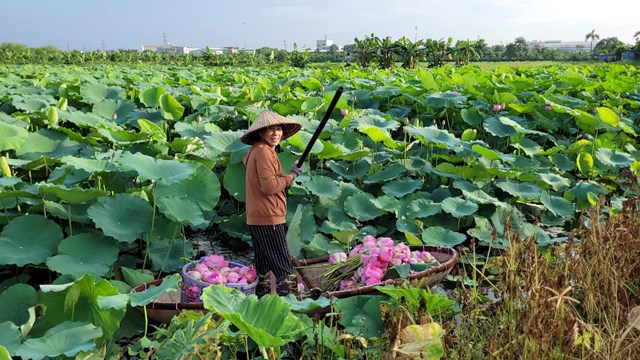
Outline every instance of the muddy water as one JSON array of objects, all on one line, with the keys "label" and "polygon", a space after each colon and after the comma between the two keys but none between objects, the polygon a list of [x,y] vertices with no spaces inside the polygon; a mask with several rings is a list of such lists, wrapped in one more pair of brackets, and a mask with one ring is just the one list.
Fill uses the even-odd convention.
[{"label": "muddy water", "polygon": [[203,231],[192,234],[189,238],[197,252],[196,258],[198,258],[211,254],[223,255],[226,260],[247,265],[253,265],[254,261],[254,256],[252,247],[248,244],[237,238],[223,238],[219,236],[216,237],[212,234],[206,231]]}]

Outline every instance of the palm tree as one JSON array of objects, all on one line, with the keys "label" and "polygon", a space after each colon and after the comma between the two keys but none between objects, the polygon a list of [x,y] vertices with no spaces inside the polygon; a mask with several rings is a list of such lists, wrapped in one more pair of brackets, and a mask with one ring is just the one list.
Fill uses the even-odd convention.
[{"label": "palm tree", "polygon": [[640,31],[636,32],[634,35],[634,39],[635,37],[636,41],[640,41]]},{"label": "palm tree", "polygon": [[593,29],[590,33],[586,34],[585,39],[585,41],[587,41],[591,40],[590,49],[590,53],[592,53],[593,45],[593,40],[599,40],[600,38],[601,37],[597,34],[595,34],[595,29]]}]

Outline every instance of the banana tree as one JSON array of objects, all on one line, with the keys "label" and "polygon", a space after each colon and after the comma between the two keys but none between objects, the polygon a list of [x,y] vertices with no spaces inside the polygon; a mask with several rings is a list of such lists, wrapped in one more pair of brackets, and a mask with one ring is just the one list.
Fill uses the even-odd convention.
[{"label": "banana tree", "polygon": [[475,46],[475,42],[467,39],[463,41],[458,40],[455,45],[453,49],[454,57],[457,65],[467,65],[472,57],[477,60],[481,57],[476,50]]},{"label": "banana tree", "polygon": [[357,49],[356,56],[360,65],[363,67],[367,67],[376,54],[376,39],[380,40],[372,33],[370,36],[365,35],[365,37],[362,41],[355,37],[354,41]]},{"label": "banana tree", "polygon": [[394,52],[399,58],[402,63],[402,67],[409,69],[414,69],[418,65],[420,60],[424,57],[427,49],[424,45],[424,40],[419,40],[413,43],[408,39],[406,37],[402,37],[394,43]]},{"label": "banana tree", "polygon": [[452,51],[451,47],[452,39],[450,36],[447,40],[448,41],[440,40],[427,39],[425,43],[427,50],[427,57],[430,62],[430,67],[439,67],[443,65],[446,60],[450,60],[452,57]]},{"label": "banana tree", "polygon": [[395,46],[390,37],[382,39],[376,37],[374,40],[375,41],[377,58],[379,66],[383,69],[388,69],[392,67],[394,60],[394,48]]}]

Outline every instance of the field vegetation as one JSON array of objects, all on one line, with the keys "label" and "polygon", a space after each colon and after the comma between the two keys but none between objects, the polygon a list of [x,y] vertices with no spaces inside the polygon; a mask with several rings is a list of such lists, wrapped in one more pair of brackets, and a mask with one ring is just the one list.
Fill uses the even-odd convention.
[{"label": "field vegetation", "polygon": [[[0,309],[0,357],[139,358],[385,358],[391,354],[397,358],[628,359],[640,352],[640,252],[637,196],[640,165],[640,74],[633,64],[466,64],[466,57],[432,66],[441,54],[432,53],[425,64],[401,57],[384,69],[388,56],[369,58],[370,64],[292,67],[286,66],[119,65],[100,61],[86,65],[9,64],[0,66]],[[307,143],[338,86],[346,89],[311,154],[306,170],[288,191],[287,238],[293,255],[303,259],[351,249],[367,235],[390,237],[397,242],[455,247],[463,255],[454,272],[437,288],[425,289],[415,282],[402,287],[380,286],[380,293],[332,301],[270,296],[258,299],[218,285],[206,289],[202,300],[209,313],[185,312],[166,325],[150,324],[144,310],[162,292],[178,290],[181,266],[200,255],[189,238],[202,231],[216,241],[247,246],[250,241],[244,225],[244,169],[240,160],[249,148],[237,140],[264,107],[301,122],[304,130],[284,142],[279,156],[284,168],[290,167]],[[132,286],[163,278],[162,285],[137,294],[130,293]],[[331,308],[326,318],[312,316],[321,307]],[[385,47],[394,46],[372,36],[364,39]],[[279,322],[266,321],[266,312]]]}]

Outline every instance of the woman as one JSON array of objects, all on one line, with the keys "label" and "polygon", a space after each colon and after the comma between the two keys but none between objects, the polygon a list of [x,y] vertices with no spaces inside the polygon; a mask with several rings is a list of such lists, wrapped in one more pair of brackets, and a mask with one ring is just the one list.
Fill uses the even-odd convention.
[{"label": "woman", "polygon": [[297,282],[294,274],[286,241],[285,221],[286,211],[286,189],[302,171],[304,167],[297,167],[295,163],[287,174],[283,174],[281,165],[275,150],[280,141],[291,136],[300,130],[302,125],[273,112],[264,110],[241,138],[241,141],[253,146],[245,156],[243,162],[246,167],[246,209],[247,221],[252,239],[257,273],[259,278],[256,295],[260,296],[270,293],[271,289],[270,272],[274,273],[276,280],[276,292],[280,295],[285,295],[291,293],[297,293]]}]

